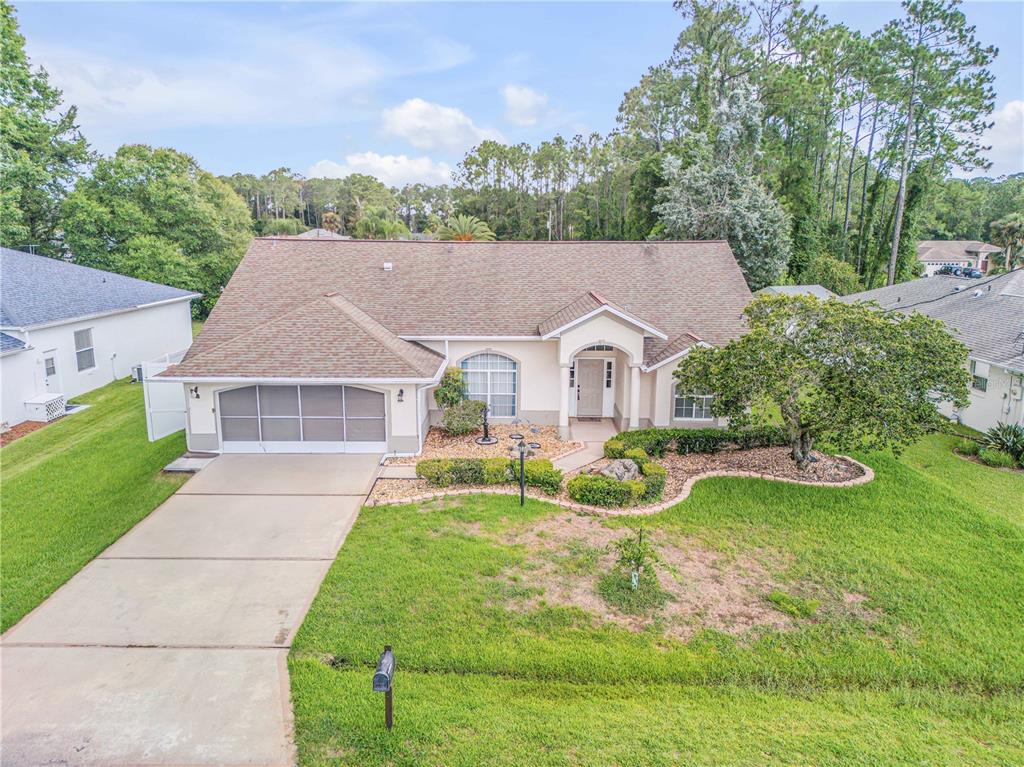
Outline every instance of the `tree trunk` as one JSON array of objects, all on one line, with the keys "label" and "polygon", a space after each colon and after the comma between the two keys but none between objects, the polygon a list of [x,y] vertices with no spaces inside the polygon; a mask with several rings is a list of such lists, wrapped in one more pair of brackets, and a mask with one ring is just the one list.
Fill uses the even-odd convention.
[{"label": "tree trunk", "polygon": [[801,428],[791,441],[791,455],[797,466],[800,471],[804,471],[811,462],[811,456],[813,444],[813,437],[808,430]]},{"label": "tree trunk", "polygon": [[855,169],[855,160],[857,148],[859,142],[862,122],[864,98],[863,91],[858,106],[857,121],[849,165],[847,179],[845,198],[845,206],[843,232],[844,234],[844,255],[848,247],[848,236],[851,209],[852,186]]},{"label": "tree trunk", "polygon": [[887,285],[892,286],[895,282],[899,243],[902,231],[902,221],[905,205],[906,189],[914,121],[916,88],[917,80],[917,61],[913,66],[909,92],[901,162],[901,168],[896,203],[892,242],[887,273]]}]

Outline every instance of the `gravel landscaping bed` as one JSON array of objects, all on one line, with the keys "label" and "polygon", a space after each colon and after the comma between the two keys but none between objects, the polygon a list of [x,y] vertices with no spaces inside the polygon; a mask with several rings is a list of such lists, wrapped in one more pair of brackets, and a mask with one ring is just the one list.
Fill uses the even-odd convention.
[{"label": "gravel landscaping bed", "polygon": [[[593,509],[606,514],[643,513],[647,509],[672,502],[684,493],[687,482],[696,476],[710,472],[746,472],[768,478],[817,484],[841,484],[864,477],[865,472],[860,464],[841,456],[832,456],[815,451],[814,455],[818,460],[801,472],[790,457],[788,447],[744,449],[727,449],[714,454],[668,455],[656,461],[668,470],[662,501],[656,503],[622,508]],[[368,499],[368,505],[406,502],[415,497],[436,493],[495,492],[518,493],[518,486],[514,484],[481,486],[460,485],[442,489],[430,486],[425,479],[379,479]],[[562,491],[553,497],[527,487],[527,495],[534,498],[551,501],[573,508],[581,507],[567,495],[566,484],[571,477],[585,471],[596,472],[611,462],[607,459],[601,459],[578,470],[566,473]]]},{"label": "gravel landscaping bed", "polygon": [[556,426],[537,426],[531,427],[523,425],[512,426],[502,425],[490,425],[490,434],[499,440],[495,445],[478,445],[474,440],[482,435],[482,430],[463,436],[452,436],[437,427],[431,427],[425,439],[422,454],[415,456],[388,458],[386,462],[390,464],[414,465],[421,460],[433,458],[471,458],[510,457],[510,447],[514,444],[508,435],[521,432],[528,441],[540,443],[541,447],[534,451],[533,457],[553,460],[583,447],[583,443],[561,439]]}]

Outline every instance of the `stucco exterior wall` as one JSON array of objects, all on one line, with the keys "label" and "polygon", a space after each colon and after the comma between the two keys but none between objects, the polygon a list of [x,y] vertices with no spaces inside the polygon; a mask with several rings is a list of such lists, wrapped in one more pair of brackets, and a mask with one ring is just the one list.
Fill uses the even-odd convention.
[{"label": "stucco exterior wall", "polygon": [[[190,301],[175,302],[18,333],[6,331],[28,342],[33,348],[3,358],[3,410],[0,419],[11,425],[24,421],[28,416],[23,404],[25,399],[48,392],[63,394],[69,399],[130,375],[131,366],[188,348],[192,341]],[[91,327],[95,362],[95,367],[82,371],[77,370],[74,332]],[[55,381],[47,388],[43,359],[53,355],[56,365]]]},{"label": "stucco exterior wall", "polygon": [[989,370],[987,391],[982,392],[972,388],[970,394],[970,406],[958,412],[948,403],[940,404],[940,411],[950,417],[957,417],[962,424],[983,432],[1001,422],[1024,424],[1024,404],[1019,393],[1024,389],[1024,376],[991,364]]},{"label": "stucco exterior wall", "polygon": [[558,362],[568,364],[575,354],[588,346],[598,344],[608,344],[626,352],[634,363],[641,363],[643,359],[643,333],[635,327],[607,314],[601,314],[561,334]]}]

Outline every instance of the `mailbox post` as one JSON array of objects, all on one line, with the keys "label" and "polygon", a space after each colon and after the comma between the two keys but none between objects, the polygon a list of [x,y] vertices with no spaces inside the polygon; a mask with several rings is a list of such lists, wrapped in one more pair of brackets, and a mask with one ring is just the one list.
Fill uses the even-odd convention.
[{"label": "mailbox post", "polygon": [[392,690],[395,661],[391,646],[386,645],[380,656],[373,678],[372,688],[374,692],[383,692],[385,696],[385,726],[390,732],[393,724],[393,709]]}]

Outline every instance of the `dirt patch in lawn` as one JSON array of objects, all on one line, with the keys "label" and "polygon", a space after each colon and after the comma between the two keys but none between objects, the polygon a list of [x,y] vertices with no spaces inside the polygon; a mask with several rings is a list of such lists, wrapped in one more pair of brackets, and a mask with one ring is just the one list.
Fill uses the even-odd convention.
[{"label": "dirt patch in lawn", "polygon": [[799,622],[775,609],[765,597],[778,587],[765,562],[780,559],[767,553],[729,556],[702,546],[698,541],[684,537],[671,537],[662,530],[647,531],[661,561],[653,567],[659,586],[669,596],[663,605],[645,614],[626,614],[607,603],[598,590],[599,581],[616,567],[611,544],[634,531],[624,528],[608,527],[595,517],[560,514],[505,536],[505,542],[524,546],[528,552],[525,563],[501,575],[515,585],[514,594],[531,594],[511,597],[509,608],[529,612],[545,604],[580,608],[603,622],[614,623],[638,631],[657,625],[668,636],[685,640],[700,630],[711,629],[738,636],[757,629],[786,630]]},{"label": "dirt patch in lawn", "polygon": [[425,438],[422,452],[416,456],[394,457],[387,459],[387,463],[409,465],[424,459],[465,457],[470,458],[511,457],[510,448],[514,443],[508,436],[513,433],[523,434],[530,441],[540,443],[540,448],[535,450],[532,457],[554,459],[583,447],[583,443],[560,439],[557,427],[551,426],[500,425],[490,425],[489,432],[499,441],[492,445],[477,445],[475,439],[483,435],[482,430],[463,436],[453,436],[436,427],[431,427]]},{"label": "dirt patch in lawn", "polygon": [[24,421],[12,427],[0,434],[0,447],[4,446],[47,425],[47,422],[28,421]]}]

